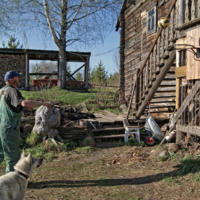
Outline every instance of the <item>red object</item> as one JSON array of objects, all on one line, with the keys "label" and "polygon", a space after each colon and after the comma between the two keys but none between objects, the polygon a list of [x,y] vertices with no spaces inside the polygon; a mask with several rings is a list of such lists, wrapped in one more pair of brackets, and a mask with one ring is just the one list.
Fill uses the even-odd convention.
[{"label": "red object", "polygon": [[[38,87],[42,87],[46,86],[51,87],[57,86],[58,80],[56,79],[49,79],[50,75],[46,75],[43,79],[33,79],[32,82],[33,85]],[[75,82],[82,85],[85,83],[82,81],[77,81]],[[74,82],[76,81],[70,80],[66,81],[69,82]]]},{"label": "red object", "polygon": [[147,101],[148,105],[150,104],[149,101]]},{"label": "red object", "polygon": [[153,146],[155,142],[154,138],[149,136],[147,136],[146,138],[145,136],[144,142],[149,146]]}]

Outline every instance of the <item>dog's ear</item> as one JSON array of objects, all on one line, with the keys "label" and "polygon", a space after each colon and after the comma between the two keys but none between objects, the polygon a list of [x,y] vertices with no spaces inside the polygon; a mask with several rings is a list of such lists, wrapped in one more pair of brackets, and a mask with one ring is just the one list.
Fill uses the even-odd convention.
[{"label": "dog's ear", "polygon": [[32,163],[32,156],[30,152],[27,158],[28,162],[31,163]]},{"label": "dog's ear", "polygon": [[23,149],[21,156],[21,158],[25,157],[25,151]]}]

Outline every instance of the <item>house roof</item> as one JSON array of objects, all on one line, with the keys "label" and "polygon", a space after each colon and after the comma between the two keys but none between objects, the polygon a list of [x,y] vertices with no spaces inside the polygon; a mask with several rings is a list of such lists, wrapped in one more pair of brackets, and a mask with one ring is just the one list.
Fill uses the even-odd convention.
[{"label": "house roof", "polygon": [[120,26],[120,15],[123,14],[126,8],[126,4],[128,0],[124,0],[120,13],[118,17],[118,19],[115,27],[115,31],[118,31],[118,29]]},{"label": "house roof", "polygon": [[[28,59],[31,60],[49,60],[54,61],[58,60],[59,51],[49,50],[45,50],[27,49],[14,49],[4,48],[0,48],[0,54],[28,54]],[[78,52],[66,51],[66,53],[67,61],[72,62],[86,62],[87,57],[90,56],[91,56],[91,52]]]}]

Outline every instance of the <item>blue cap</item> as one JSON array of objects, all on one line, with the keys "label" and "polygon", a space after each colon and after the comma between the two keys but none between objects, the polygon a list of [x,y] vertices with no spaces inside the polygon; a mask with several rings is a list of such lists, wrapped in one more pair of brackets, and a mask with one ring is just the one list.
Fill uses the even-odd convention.
[{"label": "blue cap", "polygon": [[7,81],[11,79],[12,78],[16,77],[17,76],[21,76],[21,73],[18,73],[14,71],[10,71],[6,72],[6,73],[4,77],[4,81]]}]

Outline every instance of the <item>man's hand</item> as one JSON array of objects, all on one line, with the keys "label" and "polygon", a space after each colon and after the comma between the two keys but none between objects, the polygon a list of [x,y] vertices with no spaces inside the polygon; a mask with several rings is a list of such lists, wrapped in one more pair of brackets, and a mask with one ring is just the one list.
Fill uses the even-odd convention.
[{"label": "man's hand", "polygon": [[33,111],[33,108],[29,107],[24,107],[24,109],[31,111]]},{"label": "man's hand", "polygon": [[51,106],[49,102],[45,102],[45,106],[49,109],[51,109]]}]

